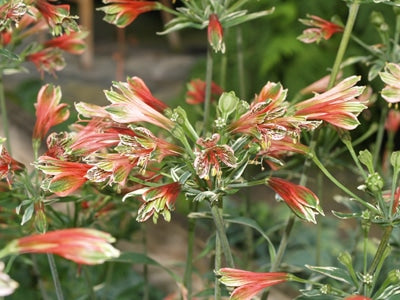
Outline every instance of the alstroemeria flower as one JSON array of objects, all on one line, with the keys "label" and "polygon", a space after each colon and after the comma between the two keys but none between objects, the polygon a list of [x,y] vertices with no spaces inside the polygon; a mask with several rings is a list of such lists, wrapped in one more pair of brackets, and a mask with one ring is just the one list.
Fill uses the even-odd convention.
[{"label": "alstroemeria flower", "polygon": [[300,218],[311,222],[316,223],[315,215],[319,214],[324,215],[324,214],[319,204],[319,199],[312,191],[305,187],[300,185],[297,185],[286,180],[274,177],[271,177],[266,180],[266,184],[276,192],[285,202],[292,211]]},{"label": "alstroemeria flower", "polygon": [[63,4],[55,5],[50,3],[46,0],[34,0],[34,4],[46,21],[52,30],[53,35],[60,35],[64,30],[69,31],[75,31],[77,28],[77,26],[74,20],[73,21],[74,17],[70,16],[70,6],[67,4]]},{"label": "alstroemeria flower", "polygon": [[71,228],[48,232],[43,234],[37,234],[17,239],[10,242],[5,248],[5,252],[9,254],[38,253],[48,253],[55,254],[77,263],[90,265],[101,264],[110,259],[120,256],[120,251],[111,245],[115,240],[110,234],[95,229],[79,228]]},{"label": "alstroemeria flower", "polygon": [[202,150],[195,150],[195,156],[194,167],[199,177],[207,180],[212,176],[221,176],[221,169],[220,162],[224,163],[227,167],[235,168],[237,159],[234,154],[233,149],[227,145],[219,145],[217,144],[220,138],[220,134],[214,133],[211,138],[198,138],[197,144],[203,148]]},{"label": "alstroemeria flower", "polygon": [[17,287],[18,289],[19,284],[15,281],[7,274],[3,272],[5,267],[4,262],[0,261],[0,297],[4,297],[10,295],[14,292]]},{"label": "alstroemeria flower", "polygon": [[311,26],[312,28],[307,29],[303,31],[303,32],[298,38],[301,42],[308,43],[319,42],[322,38],[326,40],[330,39],[332,35],[338,32],[342,32],[344,29],[343,27],[337,24],[330,22],[319,17],[314,15],[308,15],[308,19],[300,19],[300,22],[307,26]]},{"label": "alstroemeria flower", "polygon": [[84,53],[86,45],[84,39],[87,36],[88,32],[83,31],[79,31],[75,32],[66,33],[62,35],[47,41],[44,43],[44,47],[49,48],[56,48],[60,49],[69,53],[78,55]]},{"label": "alstroemeria flower", "polygon": [[160,9],[160,4],[155,1],[146,1],[124,0],[103,0],[104,4],[110,4],[97,9],[102,11],[106,14],[103,20],[120,28],[124,28],[133,22],[140,14],[154,10]]},{"label": "alstroemeria flower", "polygon": [[166,107],[164,103],[162,107],[160,107],[162,102],[155,98],[154,97],[150,98],[149,95],[143,85],[138,80],[134,80],[135,78],[128,79],[128,82],[114,82],[113,87],[118,91],[111,90],[105,92],[106,97],[112,104],[105,107],[105,109],[113,120],[120,123],[128,123],[147,122],[168,130],[172,129],[174,127],[174,123],[160,112],[162,110]]},{"label": "alstroemeria flower", "polygon": [[[304,95],[315,93],[322,93],[326,91],[327,91],[328,86],[330,79],[331,75],[327,75],[312,83],[300,91],[301,94]],[[342,71],[340,71],[336,78],[336,82],[338,80],[342,77]]]},{"label": "alstroemeria flower", "polygon": [[307,100],[297,103],[294,107],[295,111],[294,115],[306,118],[308,120],[322,120],[338,127],[349,130],[356,128],[359,124],[357,117],[360,112],[367,108],[364,102],[356,98],[361,95],[365,87],[355,86],[355,84],[360,80],[360,76],[352,76],[345,79],[329,90],[321,94],[317,94],[313,97]]},{"label": "alstroemeria flower", "polygon": [[217,52],[221,51],[223,54],[225,51],[225,44],[223,38],[223,28],[221,24],[217,15],[212,13],[209,17],[208,31],[208,39],[209,43],[216,53]]},{"label": "alstroemeria flower", "polygon": [[308,147],[288,136],[287,136],[282,139],[273,141],[268,148],[260,150],[257,154],[257,156],[262,157],[265,162],[269,165],[272,170],[276,170],[283,165],[283,161],[282,163],[280,159],[294,153],[298,153],[304,155],[308,153],[309,149]]},{"label": "alstroemeria flower", "polygon": [[181,155],[184,151],[180,147],[170,143],[161,138],[156,137],[151,131],[146,128],[142,127],[137,127],[130,129],[132,130],[131,134],[127,135],[120,134],[120,144],[114,149],[119,153],[130,157],[139,158],[139,166],[145,168],[149,160],[154,160],[160,162],[167,156],[177,156]]},{"label": "alstroemeria flower", "polygon": [[272,141],[280,140],[288,136],[297,140],[299,136],[301,129],[304,128],[311,130],[320,124],[314,121],[307,121],[303,116],[292,116],[287,114],[288,106],[288,102],[285,102],[286,94],[287,90],[283,89],[281,85],[276,83],[268,82],[262,89],[260,93],[250,105],[249,110],[228,126],[229,130],[233,133],[242,133],[250,135],[256,138],[259,142],[264,150],[271,146]]},{"label": "alstroemeria flower", "polygon": [[48,132],[50,128],[67,120],[69,116],[69,112],[67,104],[59,104],[62,96],[61,88],[50,84],[45,84],[47,85],[42,86],[38,93],[37,100],[35,104],[36,112],[36,121],[35,126],[33,132],[33,139],[42,140]]},{"label": "alstroemeria flower", "polygon": [[[193,105],[195,104],[199,104],[204,103],[205,99],[205,94],[206,84],[203,80],[199,79],[195,79],[190,81],[187,85],[188,90],[186,94],[186,102]],[[211,101],[213,101],[219,98],[219,96],[223,93],[223,89],[215,83],[213,81],[211,84]]]},{"label": "alstroemeria flower", "polygon": [[16,171],[19,171],[24,169],[24,165],[11,157],[8,152],[3,145],[0,145],[0,180],[4,179],[5,178],[9,186],[10,184],[11,186],[12,179]]},{"label": "alstroemeria flower", "polygon": [[278,284],[283,283],[289,280],[290,274],[282,272],[270,272],[266,273],[245,271],[244,270],[229,268],[221,268],[216,274],[222,277],[218,280],[228,287],[233,287],[235,288],[230,297],[230,300],[251,300],[256,294],[260,292],[264,289]]},{"label": "alstroemeria flower", "polygon": [[162,215],[165,221],[169,222],[171,218],[171,213],[174,209],[174,205],[179,194],[181,190],[180,184],[176,182],[171,183],[156,187],[145,188],[134,191],[128,193],[123,197],[123,201],[130,197],[141,196],[141,200],[143,203],[138,210],[138,214],[136,220],[139,222],[143,222],[147,220],[152,217],[154,223],[158,223],[157,222],[159,215]]},{"label": "alstroemeria flower", "polygon": [[390,109],[388,113],[387,117],[385,121],[385,128],[388,132],[392,132],[395,133],[399,130],[400,126],[400,111],[392,109]]},{"label": "alstroemeria flower", "polygon": [[396,103],[400,102],[400,65],[395,63],[388,63],[385,67],[383,72],[379,73],[381,80],[387,85],[383,89],[381,93],[382,97],[390,104],[392,103]]},{"label": "alstroemeria flower", "polygon": [[18,22],[23,15],[27,12],[27,6],[25,3],[18,1],[8,1],[10,2],[0,5],[0,27],[2,27],[8,21]]},{"label": "alstroemeria flower", "polygon": [[79,126],[76,125],[72,128],[77,132],[70,134],[71,142],[67,147],[66,151],[74,155],[86,156],[92,153],[106,148],[115,146],[120,143],[120,134],[133,134],[130,129],[122,124],[119,124],[101,119],[94,118],[85,126]]},{"label": "alstroemeria flower", "polygon": [[36,168],[40,170],[49,177],[45,179],[42,183],[42,188],[49,191],[54,193],[59,196],[62,197],[66,196],[72,193],[79,188],[88,180],[86,177],[87,172],[92,166],[83,163],[66,161],[58,159],[48,156],[40,156],[35,164],[34,164]]},{"label": "alstroemeria flower", "polygon": [[41,75],[43,77],[45,71],[55,76],[55,71],[61,71],[65,66],[65,61],[59,49],[55,48],[46,48],[40,51],[30,54],[26,57],[27,61],[31,61],[34,64]]},{"label": "alstroemeria flower", "polygon": [[354,295],[346,297],[342,300],[372,300],[371,298],[361,295]]},{"label": "alstroemeria flower", "polygon": [[131,158],[127,156],[122,155],[118,153],[94,153],[85,158],[85,162],[93,166],[93,167],[88,170],[85,176],[88,179],[92,182],[106,182],[106,184],[110,184],[116,183],[121,186],[125,185],[127,179],[130,173],[134,167],[138,166],[139,162],[139,158]]}]

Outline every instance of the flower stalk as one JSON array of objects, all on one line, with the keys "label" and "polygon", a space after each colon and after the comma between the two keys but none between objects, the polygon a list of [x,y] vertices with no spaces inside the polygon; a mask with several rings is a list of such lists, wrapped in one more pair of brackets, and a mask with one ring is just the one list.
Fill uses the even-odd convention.
[{"label": "flower stalk", "polygon": [[0,106],[1,114],[3,129],[4,134],[6,139],[6,143],[7,149],[10,154],[12,153],[11,149],[11,145],[9,131],[9,123],[7,115],[7,111],[5,95],[4,91],[3,78],[1,72],[0,73]]},{"label": "flower stalk", "polygon": [[328,86],[328,89],[333,87],[335,83],[336,78],[339,73],[341,64],[343,60],[351,35],[358,12],[359,6],[358,0],[357,0],[350,4],[349,12],[347,20],[341,41],[339,47],[334,63],[331,74]]}]

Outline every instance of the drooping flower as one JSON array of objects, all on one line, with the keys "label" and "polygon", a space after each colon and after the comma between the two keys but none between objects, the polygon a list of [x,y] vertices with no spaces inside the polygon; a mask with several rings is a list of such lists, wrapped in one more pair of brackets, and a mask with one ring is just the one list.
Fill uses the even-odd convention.
[{"label": "drooping flower", "polygon": [[230,297],[230,300],[251,300],[256,294],[260,292],[264,289],[287,281],[290,279],[290,274],[282,272],[270,272],[266,273],[245,271],[244,270],[229,268],[221,268],[216,274],[222,277],[218,280],[228,287],[233,287],[235,288]]},{"label": "drooping flower", "polygon": [[0,145],[0,180],[5,179],[10,186],[13,178],[15,172],[19,171],[24,169],[24,165],[11,157],[8,152],[3,145]]},{"label": "drooping flower", "polygon": [[381,80],[387,85],[383,89],[381,93],[382,98],[388,102],[389,104],[396,103],[400,102],[400,65],[395,63],[388,63],[385,67],[383,72],[379,73]]},{"label": "drooping flower", "polygon": [[12,21],[18,23],[18,22],[27,11],[28,7],[27,6],[24,2],[18,1],[9,1],[5,3],[0,5],[0,28],[1,28],[9,22]]},{"label": "drooping flower", "polygon": [[343,26],[330,22],[319,17],[314,15],[308,15],[308,19],[300,19],[300,22],[308,26],[312,27],[305,30],[303,32],[298,38],[301,42],[308,43],[319,42],[322,38],[326,40],[330,39],[332,35],[338,32],[342,32],[344,30]]},{"label": "drooping flower", "polygon": [[225,51],[225,44],[223,38],[223,28],[221,24],[217,15],[215,14],[210,14],[209,18],[208,31],[208,39],[209,43],[214,50],[216,52],[220,52],[224,53]]},{"label": "drooping flower", "polygon": [[292,211],[300,218],[311,222],[316,223],[315,215],[319,214],[324,215],[324,214],[319,204],[319,199],[312,191],[307,188],[276,177],[271,177],[266,180],[267,185],[275,191],[285,202]]},{"label": "drooping flower", "polygon": [[0,297],[4,297],[10,295],[14,292],[17,287],[18,289],[19,284],[15,281],[6,273],[4,273],[5,264],[1,260],[0,265]]},{"label": "drooping flower", "polygon": [[282,158],[290,155],[294,153],[298,153],[304,155],[308,153],[309,149],[308,147],[288,136],[287,136],[282,139],[278,140],[274,140],[269,147],[265,149],[261,149],[257,154],[257,156],[262,158],[268,164],[272,170],[276,170],[283,165]]},{"label": "drooping flower", "polygon": [[[186,102],[189,104],[199,104],[204,103],[205,99],[205,96],[206,84],[203,80],[199,79],[195,79],[190,81],[187,85],[188,90],[186,94]],[[223,93],[223,89],[215,83],[213,81],[211,84],[211,101],[213,101],[217,99]]]},{"label": "drooping flower", "polygon": [[93,166],[88,165],[84,163],[66,161],[55,158],[48,156],[40,156],[34,164],[37,169],[41,170],[45,174],[49,176],[43,181],[41,186],[45,190],[52,192],[61,197],[67,196],[72,193],[79,188],[88,180],[86,176],[87,171]]},{"label": "drooping flower", "polygon": [[77,32],[73,31],[73,32],[63,34],[63,35],[59,36],[47,41],[44,43],[44,47],[49,48],[57,48],[72,54],[82,54],[85,50],[85,43],[84,38],[87,36],[88,32],[83,31],[79,31]]},{"label": "drooping flower", "polygon": [[158,223],[157,222],[159,215],[162,215],[165,221],[169,222],[171,218],[171,211],[173,211],[176,200],[181,190],[181,185],[176,182],[171,183],[156,187],[145,188],[134,191],[128,193],[123,197],[123,201],[131,197],[140,196],[143,203],[138,210],[137,221],[142,223],[152,217],[154,223]]},{"label": "drooping flower", "polygon": [[385,128],[388,132],[392,132],[395,133],[399,130],[400,126],[400,111],[392,109],[390,109],[388,113],[387,117],[385,121]]},{"label": "drooping flower", "polygon": [[30,54],[26,57],[27,61],[31,61],[35,65],[37,69],[40,73],[43,78],[45,71],[55,76],[55,71],[61,71],[65,66],[65,61],[59,49],[53,48],[46,48],[40,51]]},{"label": "drooping flower", "polygon": [[237,159],[234,154],[233,150],[230,146],[226,145],[219,145],[217,144],[220,139],[220,135],[216,133],[209,138],[198,138],[197,144],[203,148],[202,150],[195,150],[195,156],[194,167],[199,177],[207,180],[212,176],[216,176],[220,177],[222,172],[220,162],[224,163],[227,167],[235,168]]},{"label": "drooping flower", "polygon": [[53,35],[60,35],[64,31],[77,31],[78,28],[73,16],[70,15],[70,6],[67,4],[57,4],[57,5],[49,3],[47,0],[35,0],[34,3],[35,6],[39,11],[49,26],[52,30]]},{"label": "drooping flower", "polygon": [[77,263],[90,265],[101,264],[110,259],[120,256],[120,251],[111,245],[115,240],[110,234],[95,229],[79,228],[71,228],[52,231],[42,234],[37,234],[20,238],[12,241],[5,248],[7,253],[12,254],[35,253],[46,253],[55,254]]},{"label": "drooping flower", "polygon": [[114,122],[97,118],[93,118],[86,126],[76,126],[72,127],[77,131],[71,137],[71,141],[66,150],[70,153],[75,155],[86,156],[94,152],[110,147],[116,146],[120,141],[120,134],[128,134],[132,132],[131,130],[122,124],[118,124]]},{"label": "drooping flower", "polygon": [[352,295],[350,296],[346,297],[342,300],[372,300],[371,298],[361,295]]},{"label": "drooping flower", "polygon": [[[331,75],[327,75],[312,83],[300,91],[301,94],[305,95],[313,93],[322,93],[326,91],[327,91],[328,86],[330,79]],[[342,71],[340,71],[337,76],[336,79],[336,81],[340,79],[342,76]]]},{"label": "drooping flower", "polygon": [[153,100],[156,98],[140,97],[144,94],[148,96],[147,92],[141,88],[139,94],[136,89],[138,86],[143,87],[143,86],[136,84],[139,82],[128,79],[128,82],[114,82],[113,87],[117,89],[117,91],[111,90],[105,92],[106,97],[112,104],[105,107],[105,109],[113,120],[120,123],[128,123],[147,122],[168,130],[172,129],[174,127],[174,123],[160,112],[165,106],[161,108],[160,106],[162,102]]},{"label": "drooping flower", "polygon": [[57,86],[53,86],[52,84],[47,84],[42,86],[38,93],[37,100],[35,104],[36,112],[36,121],[33,132],[33,139],[42,140],[51,128],[52,127],[63,122],[68,119],[69,115],[68,104],[59,104],[62,96],[61,88]]},{"label": "drooping flower", "polygon": [[124,0],[103,0],[103,4],[110,4],[105,6],[98,8],[106,14],[103,20],[120,28],[124,28],[133,22],[140,14],[155,10],[160,8],[160,4],[155,1],[146,1]]},{"label": "drooping flower", "polygon": [[329,90],[321,94],[317,94],[307,100],[297,103],[294,107],[295,111],[294,115],[306,118],[306,120],[322,120],[333,125],[344,129],[351,130],[357,127],[359,124],[357,117],[359,113],[367,107],[363,101],[356,98],[361,95],[365,87],[355,86],[355,84],[360,80],[360,76],[352,76],[345,79]]}]

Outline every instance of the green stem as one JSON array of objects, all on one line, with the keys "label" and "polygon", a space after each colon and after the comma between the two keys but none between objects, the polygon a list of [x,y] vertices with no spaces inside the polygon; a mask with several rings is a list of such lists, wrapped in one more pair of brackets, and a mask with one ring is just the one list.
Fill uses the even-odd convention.
[{"label": "green stem", "polygon": [[342,139],[343,144],[344,143],[348,150],[351,156],[357,167],[364,179],[365,180],[367,179],[367,175],[364,169],[361,165],[358,159],[353,146],[351,142],[351,140],[346,139]]},{"label": "green stem", "polygon": [[213,62],[212,51],[209,46],[207,52],[206,73],[206,78],[205,83],[206,81],[205,97],[204,106],[203,127],[203,134],[207,132],[208,125],[210,116],[210,112],[211,92],[212,77],[213,69]]},{"label": "green stem", "polygon": [[[188,223],[188,233],[187,254],[185,267],[184,278],[184,286],[186,287],[187,291],[187,298],[190,299],[192,298],[192,271],[193,257],[194,241],[195,235],[196,219],[192,218],[189,218]],[[197,212],[198,204],[198,202],[192,203],[194,202],[190,202],[189,212]]]},{"label": "green stem", "polygon": [[341,183],[324,167],[315,154],[315,153],[312,154],[312,159],[315,164],[325,175],[329,179],[338,187],[343,191],[367,208],[372,211],[373,211],[378,214],[379,210],[375,207],[369,203],[365,201],[356,195],[347,188]]},{"label": "green stem", "polygon": [[244,99],[246,95],[245,88],[245,76],[244,67],[243,46],[243,36],[242,31],[240,27],[238,27],[237,30],[236,40],[237,48],[237,53],[238,69],[239,89],[239,95],[241,99]]},{"label": "green stem", "polygon": [[336,78],[339,72],[342,61],[347,48],[348,43],[350,39],[353,28],[357,15],[360,4],[355,0],[351,5],[350,3],[349,13],[343,34],[339,47],[335,60],[332,70],[328,86],[328,90],[334,86]]},{"label": "green stem", "polygon": [[[217,235],[216,233],[215,242],[215,250],[214,267],[215,271],[219,270],[222,266],[221,260],[222,254],[222,248],[218,233]],[[215,280],[214,295],[214,299],[216,300],[220,300],[221,298],[221,288],[220,283],[218,277],[216,277]]]},{"label": "green stem", "polygon": [[85,265],[83,268],[83,271],[89,295],[89,299],[94,300],[96,300],[96,295],[93,288],[93,285],[90,273],[87,267]]},{"label": "green stem", "polygon": [[[284,232],[281,238],[278,250],[274,261],[271,266],[269,270],[271,272],[276,272],[278,268],[281,263],[288,244],[289,237],[294,225],[296,217],[292,214],[291,214],[286,225]],[[269,293],[269,289],[265,290],[261,297],[261,300],[264,300],[268,299]]]},{"label": "green stem", "polygon": [[397,49],[397,45],[399,44],[400,34],[400,16],[398,13],[396,16],[396,23],[394,37],[392,52],[392,60],[395,61],[396,61]]},{"label": "green stem", "polygon": [[381,111],[381,116],[380,120],[377,134],[375,144],[374,143],[375,147],[373,153],[373,163],[374,169],[376,169],[378,161],[381,151],[381,147],[383,140],[385,128],[384,126],[386,117],[387,117],[387,106],[385,106]]},{"label": "green stem", "polygon": [[[143,288],[143,300],[148,300],[149,298],[149,292],[148,273],[148,265],[144,263],[143,268],[144,285]],[[144,250],[144,254],[147,255],[147,243],[146,228],[146,224],[144,223],[141,224],[142,238],[142,243]]]},{"label": "green stem", "polygon": [[393,226],[387,226],[385,229],[384,233],[381,240],[376,253],[370,267],[368,271],[369,274],[373,274],[375,271],[377,267],[382,261],[385,257],[385,255],[384,254],[387,248],[393,228]]},{"label": "green stem", "polygon": [[47,254],[49,264],[55,288],[56,294],[58,300],[63,300],[64,298],[63,294],[59,277],[53,254]]},{"label": "green stem", "polygon": [[227,236],[225,231],[225,227],[223,219],[221,212],[222,208],[221,210],[218,206],[218,203],[213,203],[211,206],[211,211],[216,229],[221,245],[222,250],[228,267],[233,268],[234,266],[234,262],[232,254],[230,248]]},{"label": "green stem", "polygon": [[9,124],[7,114],[5,95],[2,75],[0,72],[0,106],[3,129],[3,132],[5,136],[6,140],[6,145],[7,149],[10,154],[12,153],[10,140],[9,129]]},{"label": "green stem", "polygon": [[274,261],[270,269],[270,272],[276,272],[278,268],[281,263],[288,244],[289,237],[294,225],[296,217],[292,214],[288,220],[287,224],[286,225],[285,230],[281,239],[277,253]]}]

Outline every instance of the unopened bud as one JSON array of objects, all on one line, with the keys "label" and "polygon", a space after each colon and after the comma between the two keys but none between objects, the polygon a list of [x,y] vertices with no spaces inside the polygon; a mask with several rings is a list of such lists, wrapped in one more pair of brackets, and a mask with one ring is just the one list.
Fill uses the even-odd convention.
[{"label": "unopened bud", "polygon": [[341,252],[338,257],[339,262],[341,263],[349,269],[350,268],[352,268],[352,258],[349,252],[345,251],[343,252]]},{"label": "unopened bud", "polygon": [[218,104],[218,108],[222,115],[222,117],[226,119],[231,113],[235,111],[239,102],[239,100],[233,91],[228,93],[226,92],[222,93],[222,94],[219,99]]},{"label": "unopened bud", "polygon": [[400,270],[398,269],[394,270],[391,270],[388,274],[388,278],[390,282],[390,283],[395,284],[396,284],[400,283]]},{"label": "unopened bud", "polygon": [[392,165],[395,169],[400,170],[400,151],[396,151],[392,153],[390,160]]},{"label": "unopened bud", "polygon": [[382,178],[379,174],[375,172],[376,173],[370,174],[368,176],[366,182],[367,187],[370,191],[375,192],[381,191],[384,185],[384,182]]}]

